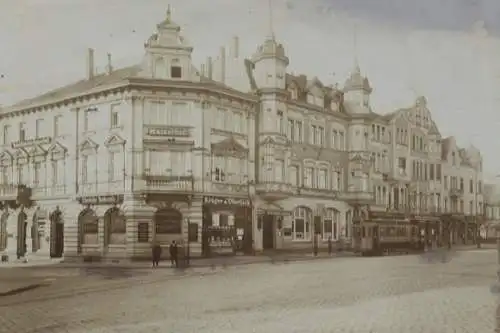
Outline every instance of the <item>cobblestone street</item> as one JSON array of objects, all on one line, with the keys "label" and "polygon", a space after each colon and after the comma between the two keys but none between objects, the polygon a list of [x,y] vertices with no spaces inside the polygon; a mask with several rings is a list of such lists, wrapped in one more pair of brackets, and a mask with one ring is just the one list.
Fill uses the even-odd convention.
[{"label": "cobblestone street", "polygon": [[[374,258],[341,258],[289,263],[268,263],[222,268],[200,268],[182,275],[166,269],[120,281],[121,288],[104,287],[97,292],[80,292],[71,297],[64,295],[57,296],[57,286],[53,286],[20,295],[17,303],[14,297],[0,299],[0,332],[32,333],[67,332],[77,333],[118,332],[322,332],[397,333],[493,332],[496,301],[489,288],[495,282],[496,252],[488,250],[462,252],[447,263],[427,263],[418,256],[405,256]],[[89,290],[97,286],[97,279]]]}]

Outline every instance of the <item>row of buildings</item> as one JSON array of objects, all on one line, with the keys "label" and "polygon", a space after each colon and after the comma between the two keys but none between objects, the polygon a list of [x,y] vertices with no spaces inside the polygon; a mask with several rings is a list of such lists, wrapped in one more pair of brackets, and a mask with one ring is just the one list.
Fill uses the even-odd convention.
[{"label": "row of buildings", "polygon": [[[371,85],[356,63],[342,88],[326,85],[317,78],[290,74],[288,68],[290,59],[272,32],[250,57],[241,56],[238,37],[216,57],[210,57],[199,67],[191,62],[193,49],[169,12],[145,44],[143,63],[125,68],[113,68],[111,56],[105,73],[96,74],[92,49],[88,53],[86,77],[80,81],[3,109],[1,113],[0,200],[4,202],[3,227],[10,239],[20,235],[17,221],[20,209],[15,203],[17,185],[22,184],[32,189],[33,207],[23,209],[27,216],[34,247],[70,258],[85,256],[128,258],[149,255],[151,242],[189,241],[192,254],[201,254],[209,242],[215,250],[228,248],[228,237],[212,230],[235,230],[244,247],[256,250],[310,248],[315,230],[313,224],[320,223],[319,246],[325,245],[329,237],[334,241],[351,239],[353,209],[362,205],[374,211],[453,214],[473,216],[483,215],[482,157],[477,148],[460,148],[453,137],[443,138],[423,97],[417,98],[413,104],[383,115],[373,111],[370,105]],[[470,237],[464,232],[463,241]]]}]

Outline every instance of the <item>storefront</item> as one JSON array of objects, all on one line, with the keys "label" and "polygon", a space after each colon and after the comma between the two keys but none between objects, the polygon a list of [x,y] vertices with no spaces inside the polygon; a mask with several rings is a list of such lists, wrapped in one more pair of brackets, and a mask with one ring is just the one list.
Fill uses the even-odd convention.
[{"label": "storefront", "polygon": [[202,245],[202,251],[204,256],[220,255],[227,254],[233,254],[238,251],[246,252],[251,251],[252,245],[252,207],[248,198],[236,198],[224,197],[206,196],[203,198]]}]

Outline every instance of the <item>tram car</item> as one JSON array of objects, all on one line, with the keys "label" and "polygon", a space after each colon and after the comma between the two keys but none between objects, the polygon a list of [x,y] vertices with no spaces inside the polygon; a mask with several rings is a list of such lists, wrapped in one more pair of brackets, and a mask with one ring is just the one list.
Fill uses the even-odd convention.
[{"label": "tram car", "polygon": [[396,252],[400,252],[409,253],[422,251],[424,248],[421,228],[417,222],[409,219],[402,215],[383,213],[370,213],[368,218],[362,219],[353,225],[353,248],[355,252],[365,256],[390,254]]}]

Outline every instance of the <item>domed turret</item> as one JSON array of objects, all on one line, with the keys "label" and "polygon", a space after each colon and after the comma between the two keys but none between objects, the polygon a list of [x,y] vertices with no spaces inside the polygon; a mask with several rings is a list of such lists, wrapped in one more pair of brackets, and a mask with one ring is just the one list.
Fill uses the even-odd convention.
[{"label": "domed turret", "polygon": [[370,107],[369,98],[372,91],[371,86],[367,77],[362,76],[360,68],[357,62],[348,79],[346,81],[343,88],[345,105],[347,107],[347,111],[351,113],[370,113]]}]

